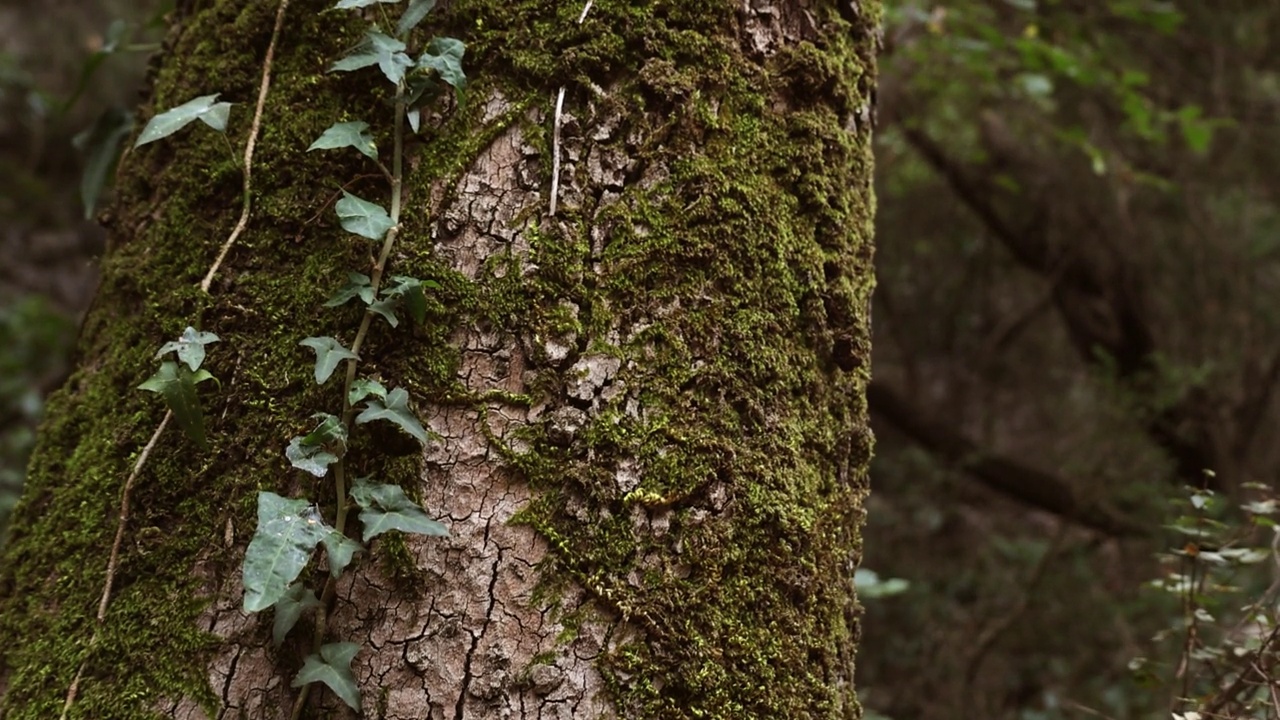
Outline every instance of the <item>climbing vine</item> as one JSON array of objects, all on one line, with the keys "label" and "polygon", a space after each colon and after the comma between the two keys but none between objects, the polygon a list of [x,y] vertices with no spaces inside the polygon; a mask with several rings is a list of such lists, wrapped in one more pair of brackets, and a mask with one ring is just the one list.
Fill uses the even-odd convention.
[{"label": "climbing vine", "polygon": [[[328,517],[320,499],[286,497],[266,490],[258,492],[256,528],[243,563],[244,611],[254,613],[273,608],[273,642],[279,647],[306,612],[315,612],[313,647],[291,684],[299,689],[292,716],[300,717],[311,684],[321,682],[352,709],[361,710],[361,697],[349,664],[360,648],[356,643],[329,640],[327,622],[340,576],[376,537],[391,530],[433,536],[446,536],[448,531],[398,485],[381,483],[348,465],[348,443],[354,426],[387,421],[425,446],[432,438],[415,415],[407,390],[389,385],[361,366],[361,350],[376,324],[399,328],[402,313],[419,325],[426,321],[427,293],[440,287],[432,281],[387,273],[388,262],[399,234],[406,132],[419,132],[422,110],[448,91],[462,92],[466,81],[462,66],[465,44],[454,38],[434,37],[417,50],[410,49],[411,35],[434,8],[436,0],[410,0],[393,24],[384,7],[400,0],[338,0],[333,10],[352,10],[376,16],[360,45],[329,67],[331,72],[351,72],[376,67],[393,89],[390,167],[384,162],[368,121],[352,120],[334,123],[311,144],[307,151],[353,149],[377,166],[387,181],[386,205],[344,191],[334,207],[342,228],[369,246],[370,266],[348,271],[347,280],[323,305],[332,309],[354,301],[365,305],[361,320],[348,346],[337,335],[302,338],[298,344],[315,353],[314,382],[324,387],[345,364],[335,409],[312,413],[313,429],[282,444],[284,454],[294,468],[331,482],[332,509]],[[178,340],[166,343],[157,354],[160,369],[139,388],[160,394],[169,408],[162,426],[174,417],[189,439],[202,450],[208,447],[197,385],[214,377],[202,367],[206,345],[220,341],[217,335],[188,327]],[[135,148],[162,139],[199,120],[219,133],[225,131],[232,105],[213,95],[201,96],[153,117],[138,137]],[[301,576],[322,555],[328,572],[322,588],[309,587]],[[350,521],[353,510],[362,528],[357,540]],[[381,29],[394,25],[393,36]]]}]

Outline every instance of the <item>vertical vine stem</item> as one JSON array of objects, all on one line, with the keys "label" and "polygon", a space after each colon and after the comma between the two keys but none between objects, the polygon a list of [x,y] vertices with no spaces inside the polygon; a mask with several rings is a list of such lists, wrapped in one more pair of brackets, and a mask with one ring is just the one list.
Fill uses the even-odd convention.
[{"label": "vertical vine stem", "polygon": [[[402,203],[404,126],[406,107],[404,96],[405,85],[402,81],[397,85],[394,108],[393,159],[390,179],[391,193],[390,217],[392,225],[385,235],[382,245],[370,273],[370,284],[375,297],[381,285],[389,258],[398,235]],[[375,318],[374,310],[366,309],[350,350],[357,357],[347,360],[345,379],[342,391],[343,412],[341,420],[349,432],[354,422],[355,409],[350,400],[350,390],[356,380],[360,350]],[[338,534],[345,534],[348,511],[345,459],[340,458],[333,468],[336,503],[335,529]],[[336,592],[336,580],[331,574],[326,581],[320,600],[313,640],[313,652],[319,652],[327,632],[327,621]],[[291,720],[300,720],[313,682],[302,686],[292,708]]]}]

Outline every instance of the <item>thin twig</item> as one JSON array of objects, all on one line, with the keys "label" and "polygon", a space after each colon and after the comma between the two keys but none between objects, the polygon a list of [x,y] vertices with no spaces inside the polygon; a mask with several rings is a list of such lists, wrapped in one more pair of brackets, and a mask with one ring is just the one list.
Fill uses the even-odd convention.
[{"label": "thin twig", "polygon": [[[566,92],[565,86],[561,86],[558,91],[554,109],[553,128],[553,161],[549,216],[554,217],[557,211],[561,160],[561,132],[563,112],[563,105]],[[584,22],[587,15],[593,4],[594,0],[587,0],[576,23],[580,25]]]},{"label": "thin twig", "polygon": [[[95,627],[86,648],[85,654],[69,687],[59,719],[65,720],[78,695],[78,689],[93,651],[98,642],[110,603],[124,535],[129,517],[131,492],[142,470],[172,417],[172,411],[168,410],[136,461],[122,491],[115,535],[109,556],[103,588],[95,618]],[[271,39],[265,57],[257,104],[244,155],[243,170],[242,212],[237,224],[224,243],[218,255],[201,284],[201,289],[207,293],[216,274],[231,247],[247,225],[251,208],[251,168],[256,140],[260,131],[263,111],[269,88],[274,54],[283,25],[284,16],[289,0],[280,0]]]},{"label": "thin twig", "polygon": [[561,142],[561,127],[563,103],[566,91],[565,86],[560,86],[555,106],[553,130],[553,157],[552,180],[549,216],[554,217],[557,209],[561,156],[560,148]]},{"label": "thin twig", "polygon": [[275,49],[282,29],[284,16],[289,0],[280,0],[271,39],[266,52],[255,112],[244,152],[243,171],[242,211],[238,221],[232,232],[224,242],[217,257],[200,285],[202,291],[207,293],[219,268],[237,239],[247,227],[251,212],[251,171],[256,142],[260,132],[265,103],[269,90]]},{"label": "thin twig", "polygon": [[117,521],[117,526],[107,565],[105,581],[95,617],[95,627],[87,646],[85,655],[69,688],[60,719],[65,719],[77,696],[79,684],[93,650],[99,640],[100,630],[104,623],[111,597],[125,531],[130,513],[130,503],[131,491],[149,457],[172,417],[172,410],[167,412],[138,457],[126,482],[122,491]]}]

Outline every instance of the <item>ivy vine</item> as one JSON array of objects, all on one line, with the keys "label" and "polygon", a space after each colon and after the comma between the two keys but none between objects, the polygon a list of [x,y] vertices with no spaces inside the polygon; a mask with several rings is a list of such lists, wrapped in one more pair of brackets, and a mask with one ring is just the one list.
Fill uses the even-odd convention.
[{"label": "ivy vine", "polygon": [[[323,387],[345,365],[338,409],[313,413],[314,429],[287,442],[282,452],[295,469],[332,481],[334,518],[326,518],[318,502],[260,490],[257,500],[257,525],[243,563],[243,609],[250,614],[273,608],[272,643],[281,645],[306,612],[316,613],[313,647],[291,685],[301,688],[292,715],[299,718],[311,684],[322,683],[356,712],[362,707],[359,689],[350,667],[360,645],[328,639],[327,616],[335,597],[337,581],[376,536],[392,531],[442,537],[449,532],[399,486],[356,475],[347,462],[349,436],[356,425],[387,421],[425,446],[432,438],[414,413],[408,391],[362,374],[360,352],[373,326],[380,320],[393,329],[400,325],[400,312],[419,324],[426,321],[427,293],[440,288],[433,281],[386,273],[388,261],[400,231],[405,134],[419,131],[422,109],[449,91],[461,93],[467,81],[462,67],[465,45],[455,38],[433,37],[412,57],[409,36],[436,6],[436,0],[409,0],[394,24],[394,36],[380,30],[392,26],[385,9],[404,0],[340,0],[332,8],[376,15],[361,44],[330,67],[330,72],[350,72],[376,67],[394,88],[391,168],[385,165],[367,122],[360,120],[333,123],[306,150],[354,150],[378,166],[388,183],[387,206],[345,191],[334,207],[343,230],[380,246],[370,267],[348,271],[347,280],[323,305],[332,308],[359,301],[366,309],[348,347],[336,336],[305,337],[298,344],[315,353],[314,381]],[[156,373],[139,387],[160,394],[184,433],[201,449],[208,448],[197,385],[214,377],[201,367],[207,346],[220,338],[189,326],[179,339],[165,344],[156,355],[162,361]],[[135,147],[164,139],[198,120],[219,133],[225,133],[231,106],[214,95],[201,96],[153,117],[139,135]],[[308,587],[299,577],[323,555],[329,572],[321,588]],[[354,510],[362,530],[357,540],[349,521]]]}]

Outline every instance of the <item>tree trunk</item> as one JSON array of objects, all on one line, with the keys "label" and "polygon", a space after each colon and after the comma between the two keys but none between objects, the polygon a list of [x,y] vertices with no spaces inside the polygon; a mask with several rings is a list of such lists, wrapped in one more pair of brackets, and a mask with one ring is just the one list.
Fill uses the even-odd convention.
[{"label": "tree trunk", "polygon": [[[858,718],[852,683],[858,620],[852,586],[871,440],[866,420],[873,209],[869,144],[878,3],[840,0],[592,2],[537,0],[453,0],[429,16],[417,34],[455,36],[466,42],[466,95],[424,114],[422,131],[406,150],[405,203],[389,272],[433,281],[424,325],[376,323],[360,353],[362,370],[409,392],[419,418],[438,436],[423,450],[375,424],[353,426],[347,461],[354,474],[401,485],[449,529],[449,538],[380,535],[340,579],[324,639],[359,643],[353,667],[368,718]],[[213,92],[234,104],[225,140],[199,123],[123,158],[102,285],[81,333],[77,372],[52,399],[0,571],[0,688],[4,720],[58,718],[75,683],[67,718],[287,718],[298,692],[289,685],[312,648],[316,617],[307,614],[279,650],[271,644],[271,612],[244,614],[241,571],[260,489],[311,500],[333,522],[333,484],[291,468],[283,447],[341,401],[337,382],[316,386],[306,336],[334,336],[349,346],[363,315],[354,305],[322,307],[351,271],[370,273],[372,245],[340,228],[332,206],[343,190],[385,204],[387,180],[357,153],[305,150],[333,122],[367,120],[386,160],[395,116],[377,66],[353,73],[326,73],[391,5],[327,12],[333,0],[296,0],[286,9],[251,170],[252,219],[205,293],[199,286],[241,213],[241,163],[277,11],[276,1],[184,0],[154,72],[150,115]],[[219,335],[204,365],[220,382],[199,385],[210,449],[202,452],[182,431],[169,426],[138,470],[106,615],[96,621],[127,478],[166,412],[157,396],[134,389],[156,370],[155,352],[189,325]],[[327,688],[313,684],[303,717],[355,717]],[[324,568],[302,578],[323,586]]]}]

